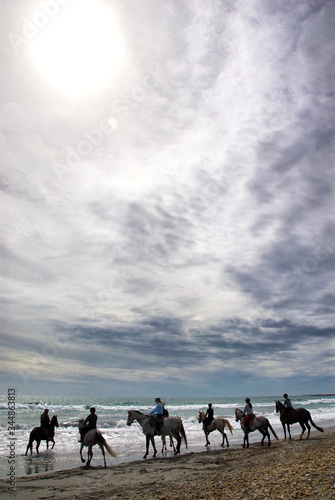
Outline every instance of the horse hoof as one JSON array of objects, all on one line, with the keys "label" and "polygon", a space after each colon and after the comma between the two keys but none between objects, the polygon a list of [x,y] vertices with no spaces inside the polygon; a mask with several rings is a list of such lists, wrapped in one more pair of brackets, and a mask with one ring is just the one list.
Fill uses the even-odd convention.
[{"label": "horse hoof", "polygon": [[147,455],[145,455],[144,454],[143,459],[146,459],[147,457]]},{"label": "horse hoof", "polygon": [[85,463],[85,459],[81,459],[82,463]]}]

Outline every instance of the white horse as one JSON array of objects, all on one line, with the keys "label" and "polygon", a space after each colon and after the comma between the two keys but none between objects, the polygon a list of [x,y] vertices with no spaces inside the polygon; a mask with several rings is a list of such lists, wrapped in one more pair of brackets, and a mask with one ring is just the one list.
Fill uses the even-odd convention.
[{"label": "white horse", "polygon": [[[88,458],[86,464],[87,468],[90,465],[93,454],[92,447],[98,444],[101,449],[104,460],[104,467],[106,467],[106,461],[104,447],[112,457],[116,457],[117,455],[113,450],[107,443],[105,439],[101,433],[98,429],[92,429],[85,433],[85,434],[81,441],[80,456],[83,463],[86,462],[82,455],[82,451],[84,446],[88,446]],[[79,419],[79,429],[82,429],[85,425],[84,419]]]},{"label": "white horse", "polygon": [[261,446],[265,445],[264,444],[265,437],[269,438],[268,439],[268,446],[270,446],[270,435],[268,430],[269,428],[277,441],[279,439],[272,427],[269,421],[266,417],[262,416],[254,417],[252,426],[244,426],[243,421],[244,417],[242,409],[236,408],[235,411],[235,415],[236,421],[240,421],[241,427],[244,433],[243,448],[249,447],[249,440],[248,436],[249,432],[253,432],[253,431],[257,430],[261,433],[263,437],[261,441]]},{"label": "white horse", "polygon": [[[233,433],[233,428],[228,420],[221,417],[215,417],[209,425],[207,425],[204,431],[206,438],[206,442],[205,447],[210,445],[208,438],[209,433],[215,431],[213,430],[218,430],[222,434],[223,438],[221,445],[224,448],[224,442],[226,438],[227,446],[229,448],[229,442],[226,433],[224,432],[224,428],[227,427],[232,435]],[[198,422],[201,423],[205,420],[206,416],[205,411],[199,411]]]},{"label": "white horse", "polygon": [[[130,426],[136,420],[141,426],[146,438],[146,452],[143,458],[146,459],[149,452],[149,444],[151,441],[154,451],[154,457],[156,456],[157,450],[155,445],[154,436],[156,433],[156,428],[151,425],[151,417],[137,410],[128,410],[128,414],[127,425]],[[187,449],[187,440],[182,421],[179,416],[170,416],[164,418],[162,427],[160,429],[160,435],[174,437],[177,441],[177,447],[175,451],[175,455],[180,453],[180,447],[182,439],[184,440]]]}]

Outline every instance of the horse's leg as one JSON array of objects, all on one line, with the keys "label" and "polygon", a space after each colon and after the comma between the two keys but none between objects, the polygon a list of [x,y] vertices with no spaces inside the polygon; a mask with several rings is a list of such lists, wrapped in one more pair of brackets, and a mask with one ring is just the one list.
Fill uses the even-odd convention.
[{"label": "horse's leg", "polygon": [[287,422],[287,429],[289,437],[289,439],[291,439],[290,426],[289,422],[288,424]]},{"label": "horse's leg", "polygon": [[227,447],[227,448],[229,447],[229,443],[227,435],[224,431],[223,434],[223,448],[224,446],[224,439],[226,439]]},{"label": "horse's leg", "polygon": [[167,451],[166,446],[166,439],[164,435],[162,435],[161,438],[162,442],[162,446],[161,453],[165,452],[164,451],[165,448],[165,451]]},{"label": "horse's leg", "polygon": [[260,431],[262,430],[258,429],[260,433],[261,433],[263,437],[262,436],[261,446],[264,446],[264,441],[266,434],[266,432],[264,431]]},{"label": "horse's leg", "polygon": [[151,441],[154,451],[153,457],[156,457],[157,451],[155,444],[154,436],[151,436]]},{"label": "horse's leg", "polygon": [[244,432],[243,448],[247,448],[249,447],[249,443],[248,432]]},{"label": "horse's leg", "polygon": [[37,442],[36,447],[36,451],[38,455],[39,453],[39,447],[41,440],[36,439],[36,444]]},{"label": "horse's leg", "polygon": [[170,447],[173,447],[174,454],[176,454],[176,448],[174,444],[173,437],[172,438],[171,434],[169,435],[170,441]]},{"label": "horse's leg", "polygon": [[52,440],[53,444],[51,449],[53,449],[55,445],[55,442],[53,438]]},{"label": "horse's leg", "polygon": [[306,429],[304,423],[301,423],[299,422],[301,426],[302,430],[301,434],[300,435],[300,440],[301,440],[304,433]]},{"label": "horse's leg", "polygon": [[84,445],[85,444],[81,443],[80,451],[80,455],[82,463],[86,462],[85,461],[85,460],[82,455],[82,452]]},{"label": "horse's leg", "polygon": [[29,449],[30,449],[30,453],[32,454],[32,450],[33,442],[31,438],[31,436],[30,436],[25,455],[27,455]]},{"label": "horse's leg", "polygon": [[311,426],[310,426],[308,422],[306,422],[307,430],[308,428],[308,433],[306,439],[309,439],[310,435]]},{"label": "horse's leg", "polygon": [[268,439],[268,448],[271,444],[270,438],[270,434],[267,428],[266,435]]},{"label": "horse's leg", "polygon": [[47,449],[49,449],[49,441],[47,438],[46,443]]},{"label": "horse's leg", "polygon": [[88,446],[88,458],[86,464],[87,468],[90,465],[93,455],[92,445]]},{"label": "horse's leg", "polygon": [[104,448],[103,444],[98,443],[101,449],[104,461],[104,466],[106,469],[106,461]]},{"label": "horse's leg", "polygon": [[206,430],[204,430],[205,435],[206,439],[206,443],[205,446],[209,446],[210,444],[209,439],[208,441],[209,432]]},{"label": "horse's leg", "polygon": [[286,433],[286,426],[285,422],[282,422],[282,424],[284,435],[284,440],[288,439],[287,438]]},{"label": "horse's leg", "polygon": [[143,455],[143,459],[146,459],[149,452],[149,450],[150,436],[148,435],[146,435],[146,451],[144,457]]},{"label": "horse's leg", "polygon": [[180,433],[176,434],[177,438],[176,436],[177,441],[177,445],[176,449],[174,453],[175,455],[180,454],[180,452],[181,440],[182,440],[180,435],[178,434]]}]

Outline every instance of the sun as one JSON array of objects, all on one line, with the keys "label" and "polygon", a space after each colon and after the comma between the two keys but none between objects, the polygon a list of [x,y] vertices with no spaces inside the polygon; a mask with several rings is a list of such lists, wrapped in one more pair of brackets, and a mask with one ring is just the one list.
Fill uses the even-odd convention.
[{"label": "sun", "polygon": [[31,42],[31,50],[33,58],[41,71],[51,84],[68,93],[80,94],[96,92],[102,89],[121,65],[123,48],[120,34],[111,11],[96,0],[73,0],[68,4],[62,7],[59,12],[37,35]]}]

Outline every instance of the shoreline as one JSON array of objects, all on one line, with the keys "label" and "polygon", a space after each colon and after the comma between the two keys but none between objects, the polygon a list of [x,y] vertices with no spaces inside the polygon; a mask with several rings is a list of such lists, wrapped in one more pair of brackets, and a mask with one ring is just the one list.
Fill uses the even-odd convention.
[{"label": "shoreline", "polygon": [[[291,441],[273,440],[270,447],[260,448],[259,441],[252,442],[248,450],[236,445],[228,448],[195,452],[186,452],[177,456],[170,456],[112,464],[104,468],[100,466],[87,468],[81,467],[21,477],[15,480],[16,498],[30,500],[38,498],[51,498],[55,500],[79,498],[83,500],[91,498],[126,499],[132,500],[144,498],[153,500],[162,499],[171,500],[195,498],[202,498],[208,500],[212,498],[233,498],[243,493],[250,498],[288,499],[295,498],[330,498],[335,497],[335,459],[333,455],[335,439],[335,426],[325,427],[325,432],[312,431],[309,440],[299,440],[296,435]],[[12,498],[14,493],[9,492],[9,481],[0,480],[0,492],[3,499]]]},{"label": "shoreline", "polygon": [[[21,453],[16,455],[15,470],[16,479],[21,479],[59,472],[77,469],[81,467],[81,461],[79,455],[79,447],[75,451],[69,452],[59,452],[50,448],[41,450],[38,456],[35,451],[32,455]],[[215,432],[211,437],[211,444],[208,448],[203,444],[189,444],[187,451],[183,442],[181,449],[181,455],[197,453],[221,451],[227,449],[226,444],[224,448],[221,447],[221,436]],[[145,448],[145,438],[143,435],[143,449],[133,454],[126,455],[122,454],[115,458],[110,456],[106,453],[107,466],[113,466],[132,463],[143,460],[143,455]],[[156,458],[152,456],[153,451],[150,444],[147,460],[163,459],[173,457],[173,453],[172,448],[167,447],[167,452],[161,453],[160,449],[160,442],[156,442],[158,452]],[[243,434],[238,423],[234,430],[234,441],[230,440],[230,450],[240,449],[243,439]],[[7,458],[3,456],[0,460],[0,481],[6,480],[9,467]],[[103,458],[99,447],[93,448],[94,457],[91,465],[98,468],[103,465]],[[250,445],[260,443],[261,436],[257,431],[250,434]],[[292,439],[297,439],[301,431],[300,426],[295,426],[291,428]],[[280,441],[283,439],[283,433],[276,429]],[[87,455],[87,448],[84,448],[83,453],[84,459]],[[276,442],[274,438],[270,432],[272,444]],[[236,434],[237,430],[239,435],[238,440]],[[313,432],[319,433],[312,429],[311,436]],[[324,428],[329,430],[330,426]],[[107,439],[110,445],[112,443]]]}]

